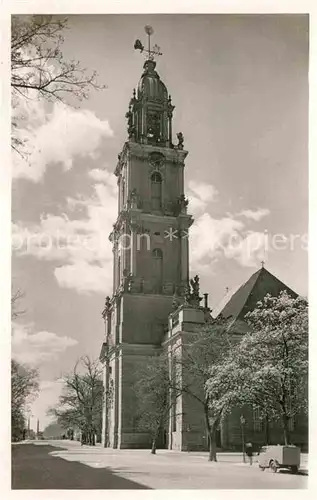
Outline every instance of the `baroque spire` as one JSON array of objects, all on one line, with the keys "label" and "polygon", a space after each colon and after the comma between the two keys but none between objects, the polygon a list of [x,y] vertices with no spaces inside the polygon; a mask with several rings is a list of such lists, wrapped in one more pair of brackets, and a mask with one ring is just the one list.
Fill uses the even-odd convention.
[{"label": "baroque spire", "polygon": [[[156,44],[152,46],[151,42],[151,38],[154,32],[152,26],[145,26],[145,31],[148,37],[148,42],[147,47],[138,39],[135,41],[134,48],[147,56],[143,66],[144,70],[138,85],[137,92],[134,88],[127,113],[126,113],[128,137],[130,141],[138,142],[144,144],[152,144],[156,146],[173,147],[172,142],[172,120],[174,107],[171,101],[171,97],[168,93],[167,89],[156,70],[156,62],[154,59],[162,54],[160,47]],[[182,148],[182,138],[178,138],[179,142],[178,149]]]}]

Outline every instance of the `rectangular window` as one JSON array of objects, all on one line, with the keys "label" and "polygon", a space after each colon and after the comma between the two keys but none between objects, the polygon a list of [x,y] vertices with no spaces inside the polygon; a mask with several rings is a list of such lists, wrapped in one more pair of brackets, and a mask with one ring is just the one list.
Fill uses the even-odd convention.
[{"label": "rectangular window", "polygon": [[255,408],[253,411],[253,423],[254,431],[257,432],[261,432],[263,429],[263,423],[261,417],[260,409],[259,408]]}]

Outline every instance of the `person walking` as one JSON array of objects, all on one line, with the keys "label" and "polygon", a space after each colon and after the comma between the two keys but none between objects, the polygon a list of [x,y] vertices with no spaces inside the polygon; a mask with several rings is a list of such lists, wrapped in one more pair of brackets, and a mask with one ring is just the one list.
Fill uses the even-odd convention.
[{"label": "person walking", "polygon": [[246,450],[246,453],[249,459],[249,461],[250,467],[253,463],[253,447],[251,442],[247,442],[245,446]]},{"label": "person walking", "polygon": [[86,436],[85,432],[82,432],[81,435],[81,445],[82,447],[85,443],[86,445]]}]

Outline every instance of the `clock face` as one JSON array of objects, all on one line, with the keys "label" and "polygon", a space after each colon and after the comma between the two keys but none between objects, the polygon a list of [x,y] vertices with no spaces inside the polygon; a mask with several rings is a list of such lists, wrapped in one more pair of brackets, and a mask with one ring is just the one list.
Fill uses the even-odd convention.
[{"label": "clock face", "polygon": [[160,153],[154,152],[150,154],[149,158],[149,162],[153,168],[158,169],[163,166],[165,159],[164,155]]}]

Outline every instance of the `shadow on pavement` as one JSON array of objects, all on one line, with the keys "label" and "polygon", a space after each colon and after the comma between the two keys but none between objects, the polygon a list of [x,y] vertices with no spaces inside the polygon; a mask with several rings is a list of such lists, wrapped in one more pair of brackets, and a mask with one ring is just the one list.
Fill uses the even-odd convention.
[{"label": "shadow on pavement", "polygon": [[284,474],[297,475],[301,475],[308,476],[308,470],[302,469],[301,469],[297,472],[296,473],[292,473],[289,469],[281,469],[280,468],[279,473]]},{"label": "shadow on pavement", "polygon": [[47,445],[38,446],[33,444],[12,445],[12,489],[122,489],[152,489],[136,482],[120,477],[110,470],[106,469],[95,469],[78,462],[70,462],[61,458],[51,456],[50,452],[65,450],[64,448]]}]

